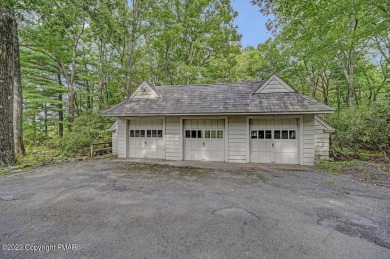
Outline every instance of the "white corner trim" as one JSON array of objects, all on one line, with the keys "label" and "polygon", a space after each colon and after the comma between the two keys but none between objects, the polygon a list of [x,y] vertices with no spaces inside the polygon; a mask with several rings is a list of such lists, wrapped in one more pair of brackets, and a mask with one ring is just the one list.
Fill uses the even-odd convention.
[{"label": "white corner trim", "polygon": [[304,121],[304,117],[302,114],[299,118],[299,164],[302,165],[303,165],[304,161],[304,124],[303,119]]},{"label": "white corner trim", "polygon": [[250,137],[249,133],[250,129],[250,121],[251,117],[250,116],[246,116],[246,151],[247,149],[246,154],[247,152],[246,157],[246,162],[249,163],[250,163],[250,141],[249,137]]},{"label": "white corner trim", "polygon": [[163,158],[165,161],[166,157],[166,116],[163,116],[163,134],[162,132],[164,146],[163,149]]},{"label": "white corner trim", "polygon": [[229,162],[229,127],[228,116],[226,116],[225,121],[225,128],[224,133],[225,131],[224,135],[225,139],[225,162]]},{"label": "white corner trim", "polygon": [[184,118],[182,117],[180,117],[180,160],[183,161],[184,159],[184,143],[183,139],[184,135],[183,133],[184,129],[183,125],[184,121]]}]

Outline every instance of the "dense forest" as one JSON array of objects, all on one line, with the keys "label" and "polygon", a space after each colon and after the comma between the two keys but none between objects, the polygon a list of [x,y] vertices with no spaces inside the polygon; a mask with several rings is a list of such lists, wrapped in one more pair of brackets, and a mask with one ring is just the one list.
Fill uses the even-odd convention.
[{"label": "dense forest", "polygon": [[[278,74],[297,90],[335,108],[337,113],[325,117],[338,131],[332,136],[332,150],[334,157],[368,156],[369,152],[379,153],[387,159],[390,150],[390,6],[386,0],[349,0],[327,1],[277,0],[252,0],[253,7],[271,18],[266,25],[274,36],[255,47],[242,48],[240,42],[241,36],[233,22],[237,15],[229,0],[106,0],[89,1],[63,0],[23,0],[17,1],[7,0],[0,8],[0,45],[10,42],[4,39],[10,31],[13,45],[13,60],[4,60],[13,63],[14,87],[14,123],[13,127],[15,151],[23,162],[24,145],[28,154],[43,154],[40,159],[45,159],[48,153],[65,156],[83,156],[91,143],[108,140],[110,136],[107,131],[113,119],[100,117],[101,111],[126,99],[142,81],[149,81],[156,85],[173,84],[192,84],[208,82],[226,82],[264,79],[274,72]],[[2,132],[7,117],[0,113]],[[4,53],[4,46],[0,46],[0,53]],[[253,34],[259,28],[253,27]]]}]

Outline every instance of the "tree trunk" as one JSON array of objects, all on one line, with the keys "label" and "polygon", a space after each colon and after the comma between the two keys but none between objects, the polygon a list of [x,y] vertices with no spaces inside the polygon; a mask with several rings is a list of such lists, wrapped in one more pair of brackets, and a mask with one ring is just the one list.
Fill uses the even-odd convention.
[{"label": "tree trunk", "polygon": [[64,119],[63,104],[62,105],[63,97],[62,92],[60,92],[58,98],[59,102],[58,107],[59,111],[58,112],[59,119],[58,130],[58,134],[61,139],[63,136],[63,123]]},{"label": "tree trunk", "polygon": [[13,108],[13,120],[14,138],[15,154],[25,156],[25,150],[23,142],[23,99],[22,95],[21,74],[20,61],[18,32],[16,19],[14,19],[13,25],[14,47],[14,56],[15,54],[14,63],[14,87],[13,91],[14,95]]},{"label": "tree trunk", "polygon": [[0,123],[0,164],[13,164],[16,160],[14,145],[13,122],[13,89],[14,79],[13,81],[15,60],[13,30],[14,16],[12,12],[4,8],[0,8]]},{"label": "tree trunk", "polygon": [[[63,136],[63,124],[64,118],[63,105],[62,100],[63,102],[63,98],[62,89],[58,96],[59,103],[58,104],[58,117],[59,121],[58,128],[58,134],[61,139]],[[60,73],[57,76],[58,84],[62,86],[61,76]]]},{"label": "tree trunk", "polygon": [[43,107],[44,109],[44,129],[45,137],[48,137],[48,108],[46,102]]}]

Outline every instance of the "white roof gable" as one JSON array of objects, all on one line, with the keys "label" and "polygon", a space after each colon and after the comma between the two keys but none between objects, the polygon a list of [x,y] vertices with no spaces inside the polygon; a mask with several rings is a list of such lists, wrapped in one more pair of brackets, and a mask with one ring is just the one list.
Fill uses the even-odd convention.
[{"label": "white roof gable", "polygon": [[261,85],[255,92],[255,94],[262,93],[284,93],[295,92],[297,91],[290,86],[284,81],[275,73],[274,73],[265,81]]},{"label": "white roof gable", "polygon": [[337,131],[332,127],[332,126],[319,116],[317,115],[315,115],[315,120],[319,123],[324,127],[324,132],[328,132],[328,133]]},{"label": "white roof gable", "polygon": [[107,131],[115,131],[113,132],[117,131],[118,121],[119,120],[115,121],[112,125]]},{"label": "white roof gable", "polygon": [[160,95],[153,86],[152,86],[145,81],[141,83],[136,90],[131,96],[130,98],[156,98],[161,97]]}]

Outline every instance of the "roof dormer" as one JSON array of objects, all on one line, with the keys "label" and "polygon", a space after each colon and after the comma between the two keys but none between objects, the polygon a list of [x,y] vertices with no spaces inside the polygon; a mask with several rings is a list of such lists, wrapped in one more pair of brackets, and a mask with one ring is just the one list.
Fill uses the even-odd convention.
[{"label": "roof dormer", "polygon": [[145,81],[143,82],[142,82],[131,96],[130,98],[138,99],[144,99],[157,98],[161,97],[160,95],[155,88],[155,87]]},{"label": "roof dormer", "polygon": [[273,73],[267,80],[263,82],[260,86],[254,93],[254,94],[265,93],[286,93],[295,92],[297,91],[290,86],[284,81],[275,73]]}]

